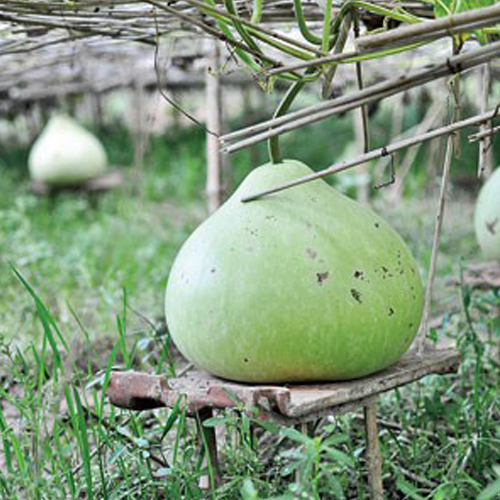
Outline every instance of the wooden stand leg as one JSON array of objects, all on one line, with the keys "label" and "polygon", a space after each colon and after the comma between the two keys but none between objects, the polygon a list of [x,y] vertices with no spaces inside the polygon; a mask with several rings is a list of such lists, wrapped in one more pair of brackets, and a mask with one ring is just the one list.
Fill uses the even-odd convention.
[{"label": "wooden stand leg", "polygon": [[218,42],[214,40],[208,55],[208,66],[206,76],[206,95],[207,129],[211,132],[207,132],[206,137],[207,171],[206,190],[208,198],[208,208],[210,213],[215,212],[221,204],[222,198],[221,187],[222,157],[220,149],[219,135],[222,133],[222,104],[221,83],[219,74],[220,58],[220,48]]},{"label": "wooden stand leg", "polygon": [[380,449],[377,421],[377,402],[374,400],[364,406],[364,413],[367,448],[367,458],[370,492],[372,500],[383,500],[382,465],[382,459]]},{"label": "wooden stand leg", "polygon": [[[196,419],[198,430],[198,434],[201,448],[204,453],[203,467],[208,469],[208,475],[202,476],[200,479],[200,488],[205,489],[214,488],[221,480],[218,458],[216,436],[214,427],[204,427],[203,422],[213,417],[213,410],[210,408],[204,408],[196,413]],[[213,481],[211,484],[211,477],[213,477]],[[209,472],[211,468],[212,473]]]},{"label": "wooden stand leg", "polygon": [[[296,425],[295,424],[295,429],[305,435],[311,438],[314,436],[314,422],[302,422]],[[297,469],[295,472],[295,482],[300,491],[300,485],[304,482],[305,478],[303,476],[303,471]]]}]

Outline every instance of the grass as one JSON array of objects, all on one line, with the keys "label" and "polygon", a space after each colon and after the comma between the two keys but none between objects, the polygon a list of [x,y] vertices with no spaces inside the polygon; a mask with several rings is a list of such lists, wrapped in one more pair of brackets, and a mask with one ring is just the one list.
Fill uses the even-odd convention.
[{"label": "grass", "polygon": [[[2,150],[0,170],[0,407],[0,499],[117,498],[199,499],[330,498],[367,499],[363,433],[359,414],[323,419],[312,438],[290,429],[260,424],[253,416],[236,411],[221,412],[208,422],[225,436],[222,442],[224,482],[215,493],[201,490],[197,484],[204,472],[194,425],[181,408],[135,414],[109,406],[104,396],[111,367],[136,368],[173,375],[179,362],[162,320],[164,287],[172,260],[181,243],[206,215],[203,199],[203,136],[195,131],[182,141],[176,136],[155,138],[145,160],[145,167],[124,190],[106,194],[95,208],[84,198],[62,196],[53,203],[30,195],[22,169],[27,153],[20,149]],[[389,498],[436,499],[498,498],[500,465],[499,292],[447,286],[449,276],[459,277],[461,262],[480,261],[471,228],[472,201],[454,194],[448,214],[440,258],[435,314],[442,318],[441,325],[433,331],[433,337],[457,342],[464,361],[457,376],[433,377],[382,397],[380,407],[382,452],[384,456],[384,480]],[[414,192],[401,209],[389,210],[379,199],[375,205],[409,242],[425,276],[433,225],[433,202]],[[339,152],[340,144],[326,139],[331,132],[323,127],[289,141],[286,149],[322,167]],[[129,166],[133,157],[129,139],[123,131],[103,136],[114,163]],[[253,162],[265,162],[263,148],[234,157],[234,184],[247,173]],[[348,122],[338,122],[336,132],[348,136]],[[318,153],[317,142],[328,145]],[[251,424],[258,426],[252,437]]]}]

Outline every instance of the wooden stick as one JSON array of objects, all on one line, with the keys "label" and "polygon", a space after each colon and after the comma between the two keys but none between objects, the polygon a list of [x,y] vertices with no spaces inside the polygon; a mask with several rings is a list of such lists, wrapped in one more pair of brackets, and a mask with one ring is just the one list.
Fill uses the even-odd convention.
[{"label": "wooden stick", "polygon": [[468,138],[469,142],[475,142],[484,138],[491,135],[494,135],[500,132],[500,125],[494,127],[485,129],[479,132],[469,135]]},{"label": "wooden stick", "polygon": [[441,239],[441,234],[446,198],[454,147],[454,138],[451,133],[447,139],[446,151],[440,190],[440,194],[435,224],[429,272],[427,283],[424,305],[424,309],[422,321],[418,334],[414,342],[417,354],[422,355],[425,347],[425,342],[428,332],[433,289],[437,263],[438,252]]},{"label": "wooden stick", "polygon": [[420,143],[429,140],[449,134],[466,127],[484,122],[489,120],[496,116],[498,110],[493,110],[486,113],[482,114],[448,125],[420,135],[405,139],[371,151],[358,157],[335,164],[327,168],[292,181],[245,197],[240,201],[245,202],[252,201],[267,195],[271,194],[321,178],[349,169],[366,162],[381,157],[386,156],[400,150]]},{"label": "wooden stick", "polygon": [[217,40],[213,40],[208,54],[208,67],[206,70],[206,101],[205,106],[207,115],[206,120],[206,128],[212,132],[206,134],[207,175],[206,182],[206,191],[208,199],[208,205],[209,213],[215,212],[221,203],[221,187],[222,157],[219,145],[219,137],[222,131],[222,100],[220,79],[219,75],[220,57],[220,52]]},{"label": "wooden stick", "polygon": [[[500,3],[490,7],[486,7],[448,16],[440,19],[426,21],[419,23],[405,26],[374,35],[364,37],[359,39],[356,44],[359,50],[365,50],[377,48],[385,48],[396,45],[414,43],[437,35],[438,33],[444,35],[454,34],[464,30],[459,28],[467,27],[467,30],[471,28],[467,25],[474,25],[472,29],[496,24],[500,16]],[[485,23],[480,26],[479,23]]]},{"label": "wooden stick", "polygon": [[[354,111],[354,136],[360,152],[367,153],[370,149],[369,117],[368,112],[368,106],[365,105]],[[364,204],[369,204],[369,182],[370,174],[368,164],[360,165],[357,187],[357,200]],[[362,63],[358,60],[355,64],[356,79],[359,91],[362,91],[364,87]],[[354,9],[353,14],[354,38],[358,39],[360,32],[358,10]]]},{"label": "wooden stick", "polygon": [[[408,173],[419,150],[419,144],[413,149],[408,151],[401,162],[396,179],[391,189],[388,197],[392,206],[396,205],[401,201],[405,178]],[[443,113],[444,103],[436,99],[426,113],[423,119],[415,129],[415,135],[420,135],[428,131],[433,126],[434,126]]]},{"label": "wooden stick", "polygon": [[[493,166],[492,145],[492,140],[490,135],[487,135],[480,139],[478,165],[478,177],[487,176],[491,174]],[[490,67],[489,63],[485,63],[481,68],[480,79],[481,88],[480,107],[480,112],[485,112],[488,106],[491,76]],[[488,129],[487,124],[481,124],[480,131],[484,131]]]},{"label": "wooden stick", "polygon": [[277,118],[266,121],[226,135],[221,138],[222,142],[228,142],[243,137],[251,136],[224,148],[226,152],[231,153],[276,136],[318,121],[338,113],[343,112],[424,84],[451,74],[456,74],[468,69],[479,65],[495,57],[500,51],[500,42],[494,43],[471,52],[448,58],[445,62],[432,67],[419,70],[404,77],[395,78],[368,87],[364,89],[331,101],[320,103]]},{"label": "wooden stick", "polygon": [[226,11],[214,7],[207,3],[200,2],[196,0],[184,0],[189,4],[194,6],[201,10],[207,10],[218,15],[237,22],[254,30],[259,31],[264,34],[300,48],[318,55],[324,55],[324,53],[316,47],[313,46],[296,39],[266,28],[261,25],[258,25],[251,22],[242,17],[235,16]]},{"label": "wooden stick", "polygon": [[377,421],[377,402],[374,400],[364,406],[364,412],[366,436],[367,447],[366,452],[371,500],[383,500],[382,459],[379,440]]},{"label": "wooden stick", "polygon": [[234,39],[229,39],[222,33],[213,27],[199,20],[192,16],[183,13],[176,9],[170,7],[166,4],[163,4],[155,0],[143,0],[146,2],[178,18],[188,24],[196,27],[213,37],[236,47],[262,61],[265,61],[275,66],[281,66],[280,62],[262,53],[258,53],[244,43]]},{"label": "wooden stick", "polygon": [[[349,11],[345,17],[342,23],[338,37],[335,44],[334,50],[334,54],[341,54],[343,51],[347,42],[348,37],[352,21],[352,15]],[[338,67],[338,65],[333,65],[325,71],[324,80],[322,88],[322,95],[323,99],[329,99],[331,92],[331,83],[334,77]]]},{"label": "wooden stick", "polygon": [[204,458],[203,463],[208,469],[209,475],[200,477],[200,488],[205,489],[214,488],[220,483],[221,479],[220,468],[218,458],[217,444],[215,431],[215,427],[207,427],[203,425],[205,421],[213,417],[213,412],[212,408],[203,408],[197,412],[195,416],[198,430],[198,437],[200,445],[206,452]]},{"label": "wooden stick", "polygon": [[[401,34],[401,39],[392,44],[378,46],[378,42],[373,47],[368,45],[369,39],[384,35],[392,35],[393,30],[376,35],[360,38],[356,45],[357,50],[328,56],[321,57],[308,61],[303,61],[286,65],[266,71],[264,76],[268,78],[291,71],[294,71],[314,66],[320,66],[333,63],[341,63],[356,58],[364,56],[368,59],[379,57],[383,57],[391,54],[376,54],[381,50],[396,49],[399,47],[407,47],[408,51],[413,47],[462,32],[469,32],[496,24],[500,21],[500,14],[496,17],[465,25],[457,29],[452,32],[448,29],[435,32],[431,31],[427,34],[419,37],[404,37],[405,33]],[[406,26],[400,30],[413,28],[422,24]],[[429,21],[421,24],[431,23],[435,21]],[[367,45],[360,46],[366,41]]]},{"label": "wooden stick", "polygon": [[276,76],[290,71],[294,71],[302,69],[306,69],[313,66],[320,66],[331,63],[344,61],[362,55],[360,51],[348,51],[350,52],[335,53],[331,55],[313,59],[310,61],[306,61],[294,63],[268,70],[267,70],[263,76],[268,79],[273,76]]}]

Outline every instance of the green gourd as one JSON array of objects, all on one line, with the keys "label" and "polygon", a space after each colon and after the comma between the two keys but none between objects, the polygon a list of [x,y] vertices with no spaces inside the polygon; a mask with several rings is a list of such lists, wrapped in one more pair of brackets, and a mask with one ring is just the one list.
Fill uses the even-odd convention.
[{"label": "green gourd", "polygon": [[104,148],[96,137],[72,119],[63,115],[56,115],[51,117],[45,128],[34,144],[30,152],[28,164],[32,180],[55,186],[74,186],[84,183],[105,173],[107,165],[107,158]]},{"label": "green gourd", "polygon": [[412,343],[420,323],[423,306],[421,279],[416,264],[404,241],[384,220],[367,208],[348,198],[320,179],[247,203],[242,203],[240,198],[312,173],[311,169],[298,161],[286,160],[279,164],[266,164],[254,170],[225,204],[194,231],[177,255],[169,277],[166,294],[166,316],[172,337],[182,353],[199,367],[219,377],[243,382],[260,383],[331,381],[359,378],[384,369],[397,361]]},{"label": "green gourd", "polygon": [[497,168],[483,186],[481,190],[476,204],[475,213],[475,227],[476,237],[483,254],[486,259],[500,261],[500,168]]}]

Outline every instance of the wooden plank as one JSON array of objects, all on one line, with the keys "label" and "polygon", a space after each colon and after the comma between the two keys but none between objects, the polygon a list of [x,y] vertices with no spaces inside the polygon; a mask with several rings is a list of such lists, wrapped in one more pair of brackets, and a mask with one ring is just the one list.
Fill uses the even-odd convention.
[{"label": "wooden plank", "polygon": [[289,417],[297,417],[322,408],[340,405],[379,394],[415,381],[431,374],[443,374],[455,372],[458,368],[460,359],[459,353],[453,349],[427,351],[420,357],[413,353],[406,354],[397,364],[381,372],[362,379],[336,383],[318,385],[314,387],[304,386],[294,387],[291,391],[291,401],[286,413]]},{"label": "wooden plank", "polygon": [[93,193],[102,192],[118,188],[122,185],[124,181],[123,174],[117,170],[113,170],[99,177],[90,180],[78,185],[55,186],[36,181],[31,182],[29,187],[32,192],[37,195],[42,196],[56,195],[63,192],[86,193]]},{"label": "wooden plank", "polygon": [[196,370],[181,378],[173,379],[133,372],[112,372],[108,392],[111,402],[117,406],[139,410],[161,406],[173,406],[180,397],[184,399],[189,411],[194,413],[204,407],[219,408],[227,408],[241,406],[261,409],[262,417],[285,423],[316,418],[324,414],[340,411],[350,411],[357,406],[363,405],[372,397],[395,388],[415,381],[431,374],[443,374],[455,372],[458,368],[460,360],[459,353],[454,349],[427,349],[420,358],[413,352],[408,353],[395,365],[379,373],[357,380],[329,383],[293,385],[249,385],[231,382],[216,378],[204,372]]},{"label": "wooden plank", "polygon": [[[498,262],[483,262],[485,263],[471,264],[464,270],[463,277],[464,284],[473,288],[486,290],[491,289],[500,288],[500,266]],[[447,281],[447,284],[453,286],[461,286],[460,278],[453,278]]]}]

